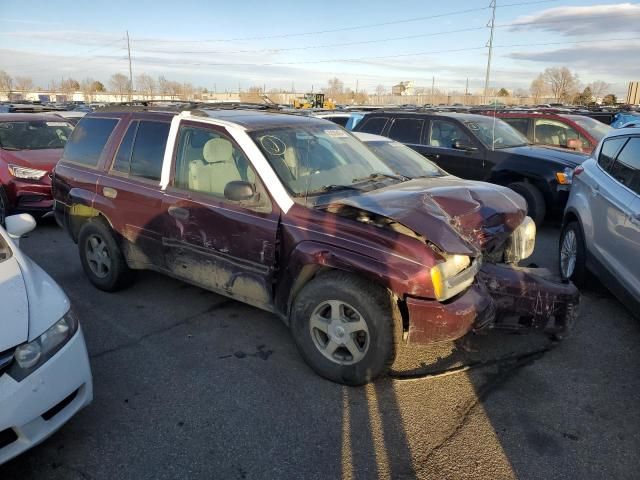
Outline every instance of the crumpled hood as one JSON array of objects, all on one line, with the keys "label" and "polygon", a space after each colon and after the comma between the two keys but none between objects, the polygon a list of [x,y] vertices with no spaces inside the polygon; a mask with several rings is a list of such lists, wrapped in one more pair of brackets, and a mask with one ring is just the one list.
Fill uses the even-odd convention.
[{"label": "crumpled hood", "polygon": [[508,188],[483,182],[465,180],[452,176],[412,180],[340,200],[336,205],[346,205],[386,217],[409,228],[448,253],[475,256],[481,251],[496,245],[500,245],[523,220],[526,215],[526,202],[522,197]]},{"label": "crumpled hood", "polygon": [[2,155],[5,162],[7,163],[41,170],[52,171],[60,158],[62,157],[63,149],[59,148],[55,149],[19,150],[15,151],[3,150]]}]

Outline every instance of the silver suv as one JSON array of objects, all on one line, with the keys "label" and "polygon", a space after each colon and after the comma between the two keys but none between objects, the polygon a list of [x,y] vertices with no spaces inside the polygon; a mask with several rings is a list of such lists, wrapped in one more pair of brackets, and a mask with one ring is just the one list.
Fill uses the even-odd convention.
[{"label": "silver suv", "polygon": [[597,275],[608,288],[625,303],[636,307],[640,305],[640,128],[623,128],[611,132],[603,138],[589,159],[575,169],[572,188],[565,211],[560,243],[559,263],[562,276],[571,280],[579,286],[584,286],[589,272]]}]

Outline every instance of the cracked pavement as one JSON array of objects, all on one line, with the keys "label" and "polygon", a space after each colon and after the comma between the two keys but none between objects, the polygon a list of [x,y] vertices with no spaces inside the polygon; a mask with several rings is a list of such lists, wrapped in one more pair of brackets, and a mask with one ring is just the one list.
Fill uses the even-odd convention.
[{"label": "cracked pavement", "polygon": [[[461,343],[406,349],[395,364],[393,376],[361,388],[342,387],[318,377],[303,363],[285,326],[272,315],[154,273],[141,272],[133,288],[113,295],[93,289],[83,275],[75,246],[52,222],[44,222],[21,246],[64,287],[83,325],[94,373],[95,401],[46,442],[0,468],[0,479],[37,479],[312,478],[414,478],[567,479],[636,478],[637,454],[640,448],[640,377],[635,370],[640,351],[640,323],[598,284],[583,294],[580,316],[572,336],[556,345],[539,334],[520,335],[492,332]],[[559,228],[551,226],[541,230],[533,262],[555,268]]]}]

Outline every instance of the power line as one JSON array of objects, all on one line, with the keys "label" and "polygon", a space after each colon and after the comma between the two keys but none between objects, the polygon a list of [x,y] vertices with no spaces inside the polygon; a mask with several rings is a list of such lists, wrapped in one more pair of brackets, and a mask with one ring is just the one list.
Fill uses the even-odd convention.
[{"label": "power line", "polygon": [[[469,9],[453,11],[434,15],[408,18],[385,22],[322,30],[261,36],[212,39],[186,40],[180,40],[176,39],[172,40],[167,39],[143,38],[136,40],[140,42],[188,43],[219,42],[229,42],[249,40],[262,40],[269,39],[297,37],[365,29],[400,24],[416,22],[424,20],[440,18],[482,11],[491,9],[488,6]],[[522,2],[503,5],[499,8],[536,4],[557,2],[559,0],[537,0],[539,1]]]}]

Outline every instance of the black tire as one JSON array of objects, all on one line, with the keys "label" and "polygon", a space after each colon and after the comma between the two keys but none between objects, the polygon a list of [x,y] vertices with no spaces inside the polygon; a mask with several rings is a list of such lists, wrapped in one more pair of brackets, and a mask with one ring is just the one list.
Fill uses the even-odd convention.
[{"label": "black tire", "polygon": [[539,189],[531,183],[525,182],[515,182],[508,185],[508,187],[523,197],[527,201],[528,214],[534,221],[537,226],[539,226],[543,223],[546,213],[546,204],[543,196]]},{"label": "black tire", "polygon": [[[308,283],[296,298],[291,311],[291,328],[294,339],[302,356],[315,372],[332,381],[352,386],[366,384],[386,372],[395,359],[397,347],[402,335],[402,323],[397,305],[389,291],[355,275],[338,271],[333,271],[319,276]],[[355,318],[361,318],[367,326],[367,342],[361,359],[354,363],[329,359],[317,344],[322,333],[311,328],[311,315],[329,301],[343,302],[349,306],[339,310],[347,315],[355,313]],[[350,340],[361,343],[363,339],[354,337],[365,333],[361,332],[344,334],[343,341]],[[348,358],[350,351],[340,345],[333,355],[343,355]],[[328,342],[330,337],[326,335]]]},{"label": "black tire", "polygon": [[[586,252],[584,238],[580,224],[576,221],[571,221],[564,226],[560,236],[558,257],[559,261],[559,268],[562,278],[566,280],[571,280],[577,287],[584,287],[587,282],[588,272],[586,265]],[[567,240],[567,244],[571,243],[571,238],[575,239],[575,263],[572,270],[563,258],[568,252],[568,245],[565,246],[565,239]]]},{"label": "black tire", "polygon": [[5,218],[10,214],[10,210],[8,198],[3,188],[0,184],[0,226],[4,226],[5,222]]},{"label": "black tire", "polygon": [[[134,271],[129,268],[111,229],[107,226],[105,222],[98,219],[93,219],[86,222],[82,227],[79,233],[78,244],[81,262],[85,273],[93,285],[103,291],[112,292],[120,290],[130,285],[135,278]],[[97,264],[90,258],[90,246],[97,242],[101,247],[101,252],[105,252],[110,268],[102,270],[102,275],[97,272]]]}]

